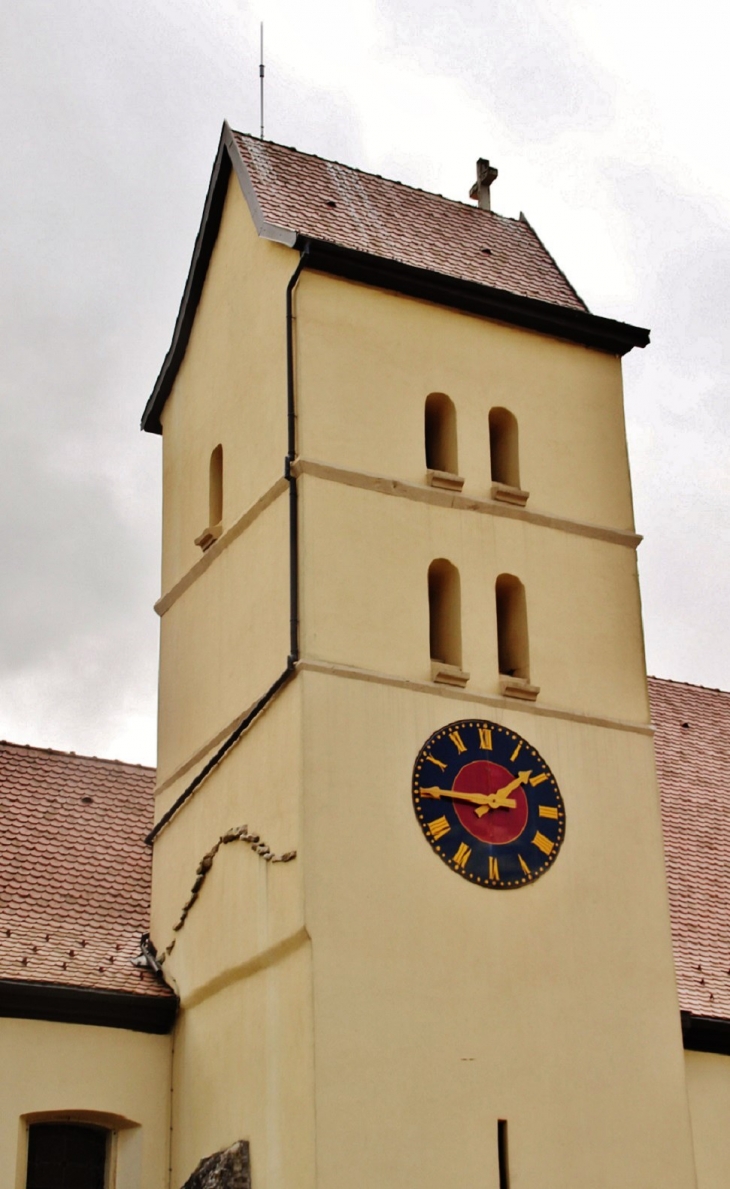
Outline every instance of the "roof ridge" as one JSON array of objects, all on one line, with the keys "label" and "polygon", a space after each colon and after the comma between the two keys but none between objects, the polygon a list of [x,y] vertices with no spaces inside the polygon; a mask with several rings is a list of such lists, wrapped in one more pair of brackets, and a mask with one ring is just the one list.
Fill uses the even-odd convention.
[{"label": "roof ridge", "polygon": [[107,765],[114,765],[119,767],[132,768],[152,772],[156,772],[156,767],[113,758],[102,757],[29,744],[22,744],[0,738],[0,747],[12,748],[23,751],[33,752],[44,755],[54,755]]},{"label": "roof ridge", "polygon": [[[526,223],[534,235],[539,238],[527,220],[491,211],[484,210],[475,204],[417,186],[359,167],[303,150],[271,140],[264,139],[262,143],[328,164],[332,164],[357,174],[362,174],[392,185],[431,197],[435,197],[463,208],[514,224]],[[253,134],[231,129],[234,135],[260,143],[261,138]]]}]

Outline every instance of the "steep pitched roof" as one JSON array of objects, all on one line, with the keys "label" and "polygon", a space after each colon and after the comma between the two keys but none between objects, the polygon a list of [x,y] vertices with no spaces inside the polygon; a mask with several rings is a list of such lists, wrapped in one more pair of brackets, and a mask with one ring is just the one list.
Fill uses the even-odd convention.
[{"label": "steep pitched roof", "polygon": [[457,201],[249,135],[233,131],[232,138],[244,162],[256,200],[267,223],[290,230],[298,238],[318,240],[451,277],[493,287],[538,300],[585,311],[585,305],[526,220],[510,218]]},{"label": "steep pitched roof", "polygon": [[140,935],[149,929],[151,882],[151,855],[143,840],[153,821],[154,769],[0,741],[0,979],[157,997],[172,993],[149,969],[135,967],[131,962],[140,955]]},{"label": "steep pitched roof", "polygon": [[160,434],[160,415],[184,357],[218,231],[231,172],[235,172],[258,236],[307,252],[307,267],[547,334],[618,355],[649,342],[649,331],[591,314],[523,215],[514,219],[235,131],[224,125],[188,277],[170,347],[142,418],[142,429]]},{"label": "steep pitched roof", "polygon": [[648,680],[656,747],[669,891],[673,946],[681,1009],[696,1015],[730,1020],[730,693],[689,684],[652,678]]}]

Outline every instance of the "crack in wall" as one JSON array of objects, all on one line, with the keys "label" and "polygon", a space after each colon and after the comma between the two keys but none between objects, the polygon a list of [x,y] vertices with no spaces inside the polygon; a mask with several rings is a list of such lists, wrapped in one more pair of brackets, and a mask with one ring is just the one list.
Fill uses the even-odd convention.
[{"label": "crack in wall", "polygon": [[[264,861],[272,863],[288,863],[297,857],[297,851],[293,850],[276,855],[258,834],[250,832],[246,824],[228,830],[202,858],[196,869],[196,878],[191,889],[190,896],[183,907],[179,920],[173,927],[173,933],[179,934],[190,911],[198,898],[206,878],[213,865],[214,860],[221,846],[238,840],[249,845]],[[160,968],[176,945],[176,935],[164,950],[156,956],[156,963]]]}]

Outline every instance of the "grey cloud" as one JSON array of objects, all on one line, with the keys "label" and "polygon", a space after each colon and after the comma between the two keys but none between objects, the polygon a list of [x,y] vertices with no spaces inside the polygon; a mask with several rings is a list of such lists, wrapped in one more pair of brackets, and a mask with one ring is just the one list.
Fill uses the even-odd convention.
[{"label": "grey cloud", "polygon": [[730,531],[730,303],[727,278],[730,273],[730,227],[711,202],[677,190],[668,179],[650,170],[610,169],[609,174],[617,208],[628,222],[636,272],[642,279],[644,305],[652,327],[652,345],[643,358],[628,361],[627,402],[637,521],[646,538],[640,553],[649,667],[659,673],[727,688],[730,683],[730,635],[727,630],[730,582],[727,558]]},{"label": "grey cloud", "polygon": [[[126,716],[154,722],[157,620],[150,606],[159,593],[159,441],[139,434],[139,417],[170,341],[223,118],[246,129],[258,128],[257,15],[221,0],[214,5],[158,0],[68,0],[61,6],[42,0],[0,8],[0,39],[4,47],[4,105],[0,110],[0,145],[7,184],[0,193],[0,476],[0,735],[117,754]],[[360,128],[347,97],[305,88],[273,62],[269,133],[286,128],[300,146],[357,160]],[[154,760],[147,736],[125,741],[126,756]]]},{"label": "grey cloud", "polygon": [[389,41],[402,53],[418,61],[424,69],[436,75],[453,74],[485,108],[509,126],[511,134],[527,143],[557,134],[570,125],[599,130],[610,120],[614,106],[610,79],[601,76],[580,49],[577,41],[554,14],[549,14],[536,3],[518,6],[508,0],[462,0],[458,5],[446,6],[424,0],[380,0],[378,7],[388,27]]}]

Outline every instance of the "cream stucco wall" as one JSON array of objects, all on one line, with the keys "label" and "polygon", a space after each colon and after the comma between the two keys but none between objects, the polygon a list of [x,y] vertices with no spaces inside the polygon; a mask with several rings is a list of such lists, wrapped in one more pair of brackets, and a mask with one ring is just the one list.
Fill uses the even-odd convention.
[{"label": "cream stucco wall", "polygon": [[[383,494],[307,473],[300,478],[301,642],[304,661],[330,663],[329,674],[302,669],[160,835],[154,847],[153,938],[161,950],[176,940],[165,967],[181,996],[174,1073],[173,1184],[180,1184],[201,1156],[240,1137],[251,1140],[256,1189],[347,1189],[497,1185],[496,1122],[509,1119],[512,1187],[590,1185],[602,1189],[695,1188],[692,1146],[671,948],[653,750],[648,718],[636,559],[632,548],[573,527]],[[211,742],[282,670],[288,649],[287,500],[282,494],[190,575],[201,554],[191,543],[205,519],[208,456],[220,440],[226,462],[225,531],[281,477],[285,431],[284,293],[297,253],[257,241],[233,181],[193,335],[165,415],[159,814],[165,812],[212,751]],[[531,492],[528,510],[623,532],[633,528],[618,360],[583,348],[304,271],[296,297],[296,380],[300,455],[352,471],[424,485],[423,404],[430,391],[446,391],[456,403],[463,492],[483,501],[490,495],[488,409],[505,405],[519,420],[522,485]],[[553,768],[565,797],[568,835],[555,866],[536,885],[501,893],[469,885],[430,853],[410,806],[410,773],[416,753],[433,728],[466,715],[495,718],[526,735]],[[461,570],[464,665],[472,675],[462,700],[429,682],[426,568],[443,555]],[[493,581],[500,572],[515,573],[526,583],[532,678],[540,687],[537,713],[499,696]],[[223,846],[182,929],[174,930],[202,857],[226,830],[245,823],[277,851],[297,849],[292,864],[267,864],[242,842]],[[368,681],[337,675],[337,665],[359,668]]]},{"label": "cream stucco wall", "polygon": [[97,1122],[115,1130],[116,1176],[109,1189],[161,1189],[168,1184],[171,1038],[112,1028],[18,1019],[0,1019],[0,1049],[3,1059],[3,1075],[0,1081],[0,1184],[3,1189],[24,1189],[27,1157],[27,1116],[77,1119]]},{"label": "cream stucco wall", "polygon": [[163,412],[163,493],[162,590],[167,592],[201,555],[193,541],[207,525],[209,460],[213,448],[222,443],[224,456],[223,526],[227,528],[282,474],[286,443],[285,289],[298,255],[283,247],[257,238],[237,181],[232,176],[218,236],[185,357]]},{"label": "cream stucco wall", "polygon": [[495,583],[500,572],[518,575],[526,589],[532,679],[540,688],[540,704],[592,714],[648,722],[641,620],[635,554],[626,547],[514,520],[389,497],[304,475],[301,484],[302,556],[306,559],[302,583],[303,654],[419,680],[430,680],[427,572],[432,559],[445,557],[459,568],[461,583],[463,666],[471,675],[469,687],[490,694],[499,693]]},{"label": "cream stucco wall", "polygon": [[253,703],[284,669],[289,649],[288,509],[286,497],[282,495],[262,513],[244,534],[237,538],[163,616],[160,649],[158,765],[158,783],[166,781],[182,763]]},{"label": "cream stucco wall", "polygon": [[297,290],[300,453],[307,457],[414,482],[425,481],[424,404],[430,391],[448,393],[456,406],[459,470],[465,481],[464,493],[484,498],[490,493],[489,409],[504,406],[518,419],[521,485],[530,492],[530,508],[627,530],[633,525],[623,414],[620,360],[604,354],[411,299],[305,272]]},{"label": "cream stucco wall", "polygon": [[730,1182],[730,1057],[725,1055],[688,1051],[685,1055],[689,1098],[697,1173],[697,1189],[726,1189]]},{"label": "cream stucco wall", "polygon": [[[307,1189],[315,1186],[311,951],[304,920],[301,820],[302,806],[301,685],[295,680],[271,705],[258,723],[265,728],[249,732],[160,837],[155,850],[152,932],[159,950],[177,938],[164,968],[181,996],[181,1012],[175,1035],[173,1185],[181,1184],[202,1156],[244,1137],[251,1142],[255,1189],[293,1185]],[[296,861],[269,864],[243,842],[222,846],[182,930],[173,931],[202,857],[229,828],[245,823],[278,854],[297,849]],[[160,797],[165,805],[178,791],[174,785]]]},{"label": "cream stucco wall", "polygon": [[496,1127],[499,1117],[509,1120],[512,1185],[562,1189],[567,1185],[688,1187],[694,1184],[678,1010],[675,992],[651,737],[507,710],[490,710],[489,716],[525,734],[552,766],[566,801],[566,843],[553,868],[535,886],[496,894],[460,879],[436,857],[423,838],[410,801],[410,778],[415,755],[432,730],[455,718],[484,717],[484,707],[367,682],[307,673],[303,675],[305,782],[304,866],[306,922],[313,954],[318,1188],[418,1185],[430,1189],[458,1180],[496,1188]]}]

